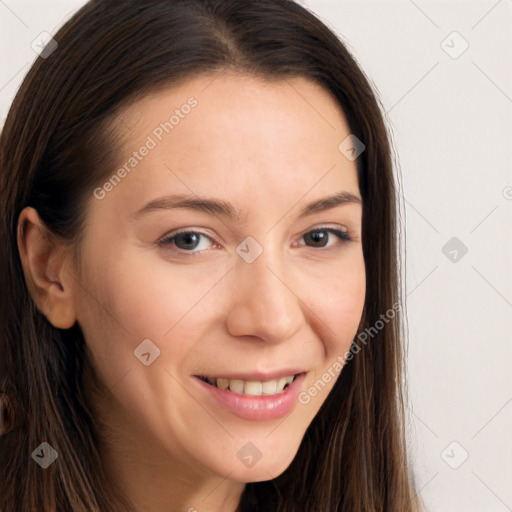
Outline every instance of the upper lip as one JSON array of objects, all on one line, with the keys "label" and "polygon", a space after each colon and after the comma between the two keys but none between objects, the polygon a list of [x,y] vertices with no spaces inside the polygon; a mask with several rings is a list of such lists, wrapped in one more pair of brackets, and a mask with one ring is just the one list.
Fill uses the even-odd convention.
[{"label": "upper lip", "polygon": [[287,368],[285,369],[281,369],[269,372],[247,372],[225,373],[221,372],[217,373],[199,374],[195,376],[199,377],[201,376],[215,379],[213,378],[237,379],[247,381],[267,381],[283,377],[296,375],[307,372],[306,370],[294,368]]}]

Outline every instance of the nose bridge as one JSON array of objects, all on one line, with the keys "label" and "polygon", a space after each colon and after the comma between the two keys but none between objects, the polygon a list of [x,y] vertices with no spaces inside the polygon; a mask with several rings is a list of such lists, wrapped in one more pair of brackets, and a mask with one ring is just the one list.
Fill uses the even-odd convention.
[{"label": "nose bridge", "polygon": [[[246,335],[259,337],[267,341],[277,341],[291,338],[300,327],[304,320],[299,298],[293,293],[293,282],[290,282],[290,272],[287,272],[282,252],[275,244],[273,248],[269,245],[249,264],[250,258],[244,259],[244,253],[240,251],[241,257],[237,262],[233,274],[235,282],[233,300],[228,319],[228,327],[234,336]],[[245,249],[247,254],[259,248],[250,240],[246,246],[242,243],[239,250]]]}]

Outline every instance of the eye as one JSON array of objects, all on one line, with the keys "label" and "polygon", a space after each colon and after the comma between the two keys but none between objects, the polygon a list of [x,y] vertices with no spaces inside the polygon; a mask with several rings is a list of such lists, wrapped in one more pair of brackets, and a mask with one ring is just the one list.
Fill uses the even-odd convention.
[{"label": "eye", "polygon": [[302,238],[308,240],[313,241],[311,247],[315,248],[322,248],[327,247],[327,244],[330,239],[329,234],[333,234],[340,240],[343,242],[348,242],[352,241],[352,239],[347,231],[344,231],[340,229],[323,227],[319,227],[304,234]]},{"label": "eye", "polygon": [[[202,237],[212,242],[212,239],[207,235],[200,232],[192,231],[182,231],[177,233],[166,235],[158,241],[159,245],[175,245],[178,249],[189,252],[200,252],[198,251],[192,251],[193,249],[197,249],[200,245],[201,236]],[[205,248],[204,246],[203,249],[207,249],[208,243]]]},{"label": "eye", "polygon": [[[181,231],[166,235],[158,241],[158,245],[165,246],[174,245],[180,251],[192,253],[198,253],[207,248],[212,243],[218,247],[210,236],[197,231]],[[307,246],[315,248],[326,248],[330,239],[330,235],[335,235],[342,243],[352,241],[352,239],[347,231],[339,229],[327,227],[319,227],[304,234],[301,238],[305,240]],[[206,241],[201,248],[201,238]],[[306,242],[308,241],[312,244],[310,245]]]}]

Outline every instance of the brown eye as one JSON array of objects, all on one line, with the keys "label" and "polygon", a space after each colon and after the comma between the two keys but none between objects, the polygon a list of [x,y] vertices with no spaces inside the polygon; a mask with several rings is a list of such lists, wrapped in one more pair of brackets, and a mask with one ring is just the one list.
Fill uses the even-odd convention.
[{"label": "brown eye", "polygon": [[318,228],[307,233],[302,237],[306,240],[309,239],[312,243],[311,247],[322,248],[327,246],[329,239],[329,234],[335,235],[343,241],[351,241],[351,239],[347,232],[340,230],[332,228]]},{"label": "brown eye", "polygon": [[196,248],[201,235],[196,233],[190,232],[185,233],[181,233],[174,236],[174,242],[177,247],[181,249],[187,250]]},{"label": "brown eye", "polygon": [[207,248],[212,242],[211,238],[204,233],[193,231],[183,231],[176,233],[172,233],[163,237],[158,243],[163,246],[174,245],[178,250],[189,252],[200,252],[200,250],[196,250],[200,244],[202,238],[210,242],[203,249]]}]

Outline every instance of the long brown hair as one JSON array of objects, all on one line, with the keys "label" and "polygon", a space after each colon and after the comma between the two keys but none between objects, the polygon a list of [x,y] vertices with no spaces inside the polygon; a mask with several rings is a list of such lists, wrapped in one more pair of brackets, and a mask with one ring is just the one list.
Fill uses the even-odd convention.
[{"label": "long brown hair", "polygon": [[[357,161],[359,185],[363,201],[362,241],[367,275],[366,301],[359,331],[373,334],[366,343],[353,342],[354,351],[323,406],[307,430],[296,457],[285,472],[273,480],[247,484],[240,503],[243,511],[318,512],[412,512],[417,502],[407,454],[404,423],[404,334],[401,298],[396,180],[393,172],[392,151],[378,101],[366,77],[340,40],[312,13],[291,0],[91,0],[53,36],[59,45],[50,55],[39,56],[23,82],[9,112],[0,141],[0,238],[2,291],[0,335],[0,391],[7,394],[15,424],[10,432],[0,437],[0,464],[5,475],[0,482],[1,512],[102,511],[132,510],[108,485],[97,448],[98,429],[80,383],[89,358],[79,325],[63,330],[53,327],[36,307],[27,288],[16,243],[17,218],[24,207],[33,206],[51,233],[70,244],[79,244],[85,213],[85,198],[112,173],[119,147],[112,126],[120,110],[146,94],[200,74],[232,69],[271,80],[301,76],[315,81],[332,93],[346,117],[352,133],[366,145]],[[30,457],[43,440],[58,449],[59,461],[43,471]]]}]

